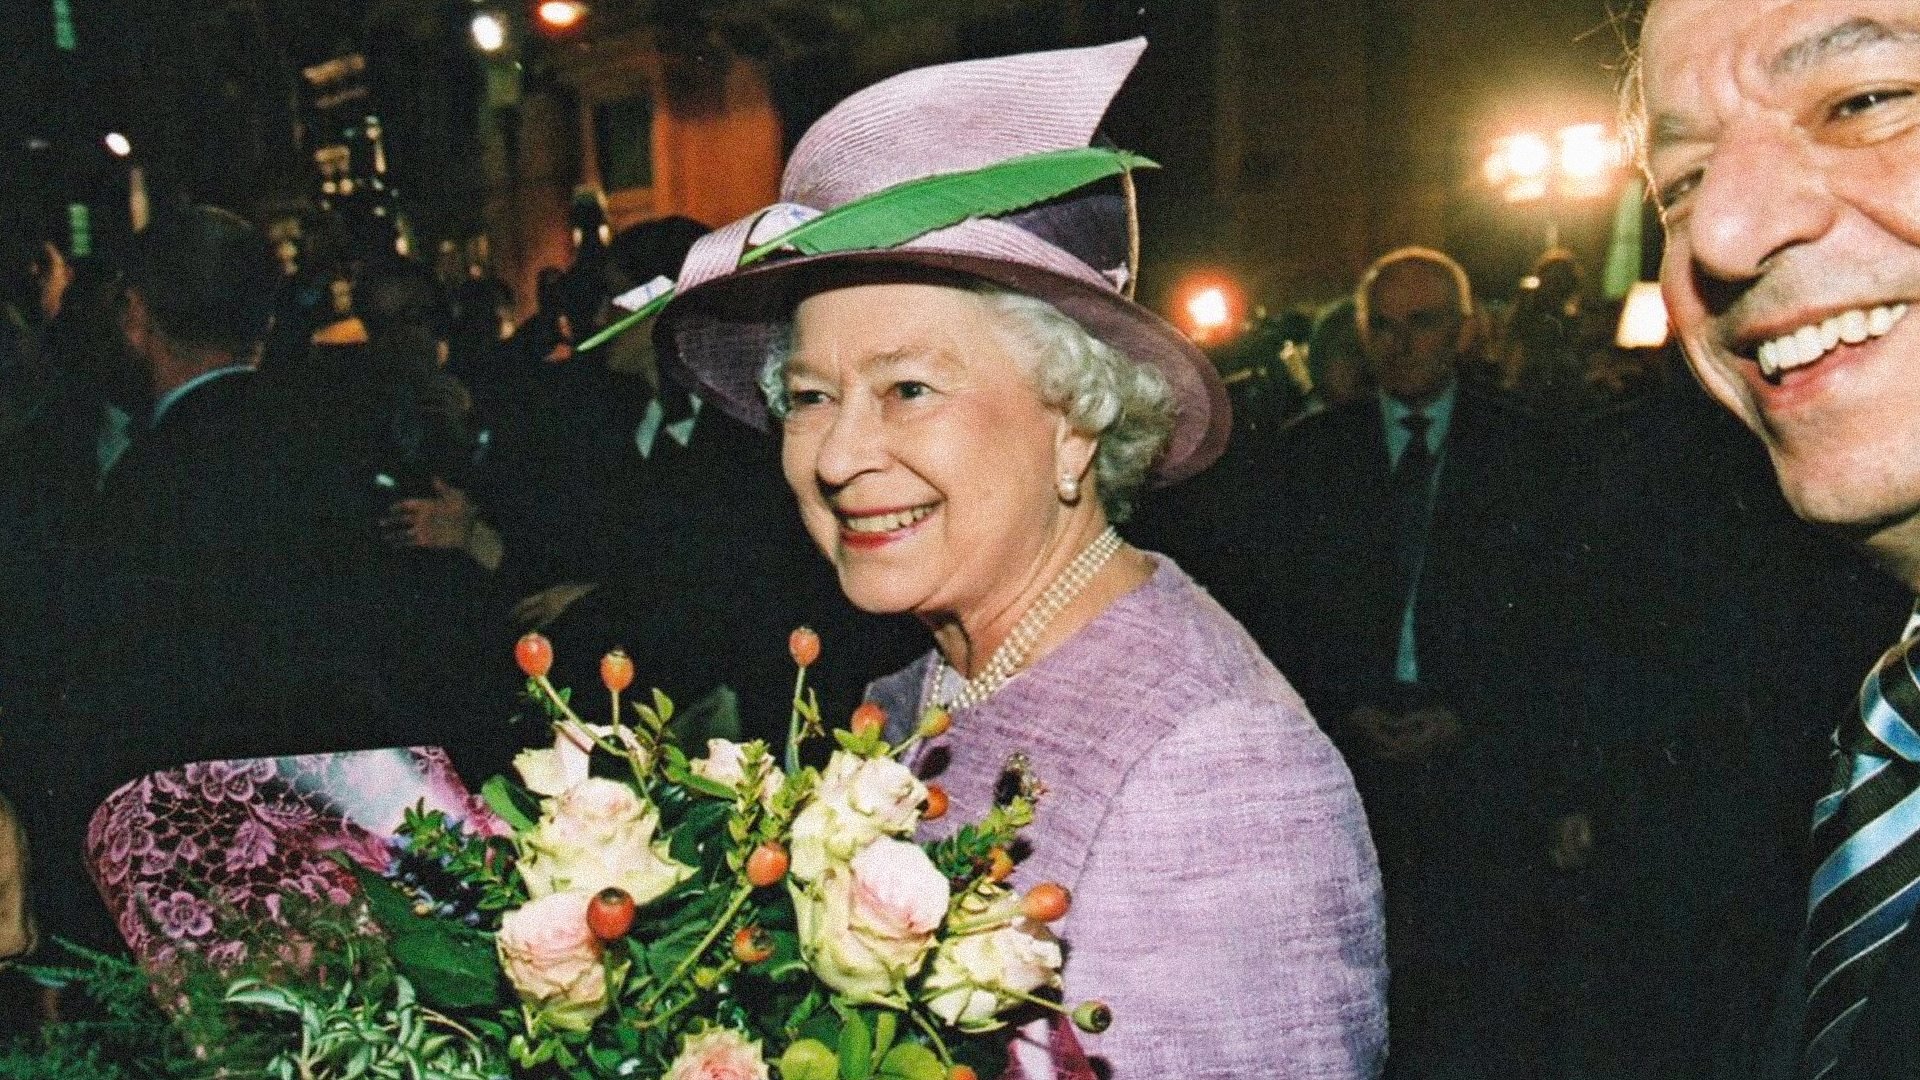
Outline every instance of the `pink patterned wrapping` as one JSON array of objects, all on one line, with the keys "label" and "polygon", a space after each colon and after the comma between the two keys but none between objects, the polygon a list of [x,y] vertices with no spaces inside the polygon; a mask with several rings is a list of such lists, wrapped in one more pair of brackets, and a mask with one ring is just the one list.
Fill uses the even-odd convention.
[{"label": "pink patterned wrapping", "polygon": [[90,821],[86,849],[90,873],[131,952],[152,971],[170,969],[184,952],[198,953],[220,968],[245,961],[247,945],[219,932],[233,920],[281,922],[284,897],[345,904],[355,892],[353,876],[328,856],[341,851],[369,870],[384,871],[395,854],[391,843],[407,809],[423,804],[490,836],[506,828],[463,784],[439,747],[411,747],[285,757],[201,762],[154,773],[116,789],[99,807]]}]

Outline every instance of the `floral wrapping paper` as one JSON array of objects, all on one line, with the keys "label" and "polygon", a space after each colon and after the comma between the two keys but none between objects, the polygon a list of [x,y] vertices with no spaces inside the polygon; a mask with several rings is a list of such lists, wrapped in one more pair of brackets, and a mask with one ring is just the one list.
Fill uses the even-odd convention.
[{"label": "floral wrapping paper", "polygon": [[198,953],[218,968],[245,961],[247,945],[221,929],[267,920],[282,923],[286,898],[345,904],[355,892],[353,875],[332,858],[338,852],[379,873],[393,857],[392,841],[407,809],[420,805],[485,832],[504,827],[466,788],[439,747],[409,747],[283,757],[200,762],[156,772],[126,784],[107,797],[91,819],[85,848],[90,873],[131,952],[156,974],[174,967],[185,953]]}]

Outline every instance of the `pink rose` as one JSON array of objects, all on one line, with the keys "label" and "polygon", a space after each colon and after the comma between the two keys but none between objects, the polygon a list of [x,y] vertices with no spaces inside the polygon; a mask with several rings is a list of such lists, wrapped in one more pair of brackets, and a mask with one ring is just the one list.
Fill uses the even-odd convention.
[{"label": "pink rose", "polygon": [[921,848],[911,843],[884,837],[873,841],[846,866],[829,864],[817,880],[809,884],[791,883],[803,955],[816,975],[832,989],[854,1000],[900,1002],[905,982],[919,970],[944,919],[950,897],[950,885]]},{"label": "pink rose", "polygon": [[586,916],[591,894],[582,890],[556,893],[531,902],[504,915],[496,941],[502,967],[524,1002],[538,1009],[551,1026],[565,1030],[586,1031],[607,1006],[607,976],[601,960],[602,946],[589,929]]},{"label": "pink rose", "polygon": [[945,878],[918,844],[882,838],[869,846],[852,861],[854,917],[879,936],[904,939],[930,934],[944,921],[951,893]]},{"label": "pink rose", "polygon": [[742,1033],[726,1028],[714,1028],[698,1035],[686,1036],[682,1051],[671,1064],[662,1080],[769,1080],[769,1068],[762,1056],[760,1041],[747,1039]]},{"label": "pink rose", "polygon": [[888,758],[866,758],[837,750],[822,773],[812,795],[792,824],[792,875],[806,882],[818,877],[831,865],[845,863],[877,837],[909,835],[918,823],[927,792],[925,786],[905,766]]}]

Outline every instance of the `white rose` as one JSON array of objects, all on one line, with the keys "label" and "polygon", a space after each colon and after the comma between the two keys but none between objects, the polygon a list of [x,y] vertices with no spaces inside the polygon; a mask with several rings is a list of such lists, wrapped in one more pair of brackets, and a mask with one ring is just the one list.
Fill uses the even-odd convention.
[{"label": "white rose", "polygon": [[950,897],[949,884],[919,845],[889,838],[876,839],[848,865],[831,865],[811,885],[789,884],[794,896],[801,950],[814,973],[833,990],[854,1000],[898,1002],[905,983],[919,970],[945,917]]},{"label": "white rose", "polygon": [[930,973],[922,988],[922,997],[929,1010],[964,1032],[990,1031],[1005,1024],[998,1014],[1021,1003],[1021,996],[1046,987],[1059,987],[1063,954],[1059,943],[1044,924],[1018,917],[1011,923],[980,932],[953,937],[941,942],[933,957]]},{"label": "white rose", "polygon": [[590,778],[574,785],[559,797],[543,801],[543,816],[534,830],[523,838],[520,871],[532,898],[570,890],[592,893],[608,887],[620,887],[642,906],[660,896],[691,874],[693,869],[670,859],[667,842],[653,839],[659,821],[656,808],[625,783],[603,778]]},{"label": "white rose", "polygon": [[[708,755],[704,758],[689,762],[691,773],[704,779],[737,790],[746,784],[747,746],[727,740],[717,738],[708,740]],[[761,743],[761,756],[768,763],[758,793],[759,802],[769,806],[774,795],[785,782],[785,774],[771,760]]]},{"label": "white rose", "polygon": [[810,881],[820,876],[830,864],[845,864],[880,836],[905,836],[913,831],[926,798],[926,787],[903,765],[889,758],[865,758],[842,751],[833,754],[810,800],[794,820],[792,832],[792,874],[802,881]]}]

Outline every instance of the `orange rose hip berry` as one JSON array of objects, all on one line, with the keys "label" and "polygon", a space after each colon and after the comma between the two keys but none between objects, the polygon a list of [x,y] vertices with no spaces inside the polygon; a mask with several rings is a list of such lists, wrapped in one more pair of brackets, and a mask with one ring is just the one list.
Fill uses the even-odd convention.
[{"label": "orange rose hip berry", "polygon": [[630,894],[616,886],[600,890],[590,901],[587,912],[587,921],[589,929],[596,938],[603,942],[610,942],[625,936],[635,920],[636,905]]},{"label": "orange rose hip berry", "polygon": [[865,701],[855,709],[850,720],[850,729],[855,736],[864,737],[877,734],[884,728],[887,718],[884,710],[877,703]]},{"label": "orange rose hip berry", "polygon": [[756,926],[747,926],[738,930],[733,937],[731,945],[732,954],[737,961],[748,966],[761,963],[771,957],[774,951],[773,937],[763,929]]},{"label": "orange rose hip berry", "polygon": [[622,648],[615,648],[604,655],[600,664],[600,673],[604,684],[610,692],[617,694],[627,689],[633,682],[635,675],[634,663]]},{"label": "orange rose hip berry", "polygon": [[791,658],[798,667],[807,668],[817,661],[821,650],[821,642],[817,633],[808,627],[803,626],[793,630],[790,634],[788,645]]},{"label": "orange rose hip berry", "polygon": [[790,862],[789,854],[783,846],[774,841],[767,841],[755,848],[748,857],[745,866],[745,872],[748,882],[756,888],[767,887],[781,880],[787,872]]},{"label": "orange rose hip berry", "polygon": [[1068,890],[1055,882],[1043,882],[1030,889],[1022,900],[1022,913],[1028,918],[1037,922],[1050,923],[1062,918],[1070,908],[1071,898]]},{"label": "orange rose hip berry", "polygon": [[926,788],[926,796],[925,807],[922,813],[922,819],[928,821],[937,820],[943,817],[948,811],[950,803],[949,797],[943,788],[936,784],[929,784]]},{"label": "orange rose hip berry", "polygon": [[989,862],[987,870],[987,876],[993,883],[1003,883],[1013,874],[1015,868],[1013,860],[1004,847],[993,847],[989,853]]},{"label": "orange rose hip berry", "polygon": [[550,672],[554,657],[553,647],[547,638],[536,632],[529,632],[518,639],[514,649],[516,662],[523,672],[531,678],[542,678]]}]

